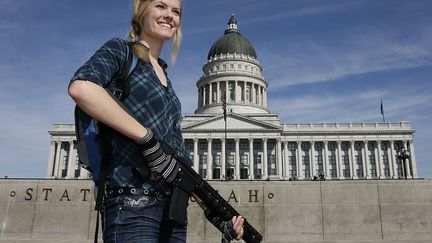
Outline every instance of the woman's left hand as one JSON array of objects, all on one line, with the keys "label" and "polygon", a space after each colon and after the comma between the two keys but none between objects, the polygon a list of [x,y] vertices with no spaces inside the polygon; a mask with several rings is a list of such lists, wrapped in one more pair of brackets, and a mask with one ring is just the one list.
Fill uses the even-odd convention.
[{"label": "woman's left hand", "polygon": [[244,222],[244,218],[241,216],[235,216],[232,218],[233,228],[236,234],[237,235],[236,240],[240,240],[242,237],[244,233],[243,226]]}]

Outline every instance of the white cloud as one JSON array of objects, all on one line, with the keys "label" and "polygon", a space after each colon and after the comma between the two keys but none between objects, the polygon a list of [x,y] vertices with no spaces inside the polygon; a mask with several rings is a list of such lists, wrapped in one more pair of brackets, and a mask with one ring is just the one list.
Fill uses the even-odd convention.
[{"label": "white cloud", "polygon": [[268,48],[261,55],[269,65],[265,66],[265,72],[270,78],[273,88],[306,83],[326,82],[351,75],[363,74],[373,72],[385,71],[399,69],[405,69],[432,65],[432,30],[427,28],[419,29],[421,38],[408,40],[408,44],[400,40],[395,40],[393,35],[389,33],[383,33],[377,30],[369,30],[368,36],[361,36],[347,37],[341,36],[339,42],[334,44],[340,47],[326,46],[317,42],[310,41],[296,44],[289,43],[284,47],[278,47],[279,51]]}]

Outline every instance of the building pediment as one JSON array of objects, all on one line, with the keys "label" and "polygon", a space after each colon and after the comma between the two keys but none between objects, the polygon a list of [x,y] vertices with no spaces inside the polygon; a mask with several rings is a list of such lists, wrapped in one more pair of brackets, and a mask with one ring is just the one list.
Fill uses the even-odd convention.
[{"label": "building pediment", "polygon": [[[278,126],[261,121],[256,120],[239,114],[233,113],[228,113],[226,121],[226,129],[229,130],[250,130],[248,131],[255,130],[253,131],[262,130],[280,130],[282,129]],[[220,130],[225,130],[225,123],[223,115],[216,115],[210,118],[205,118],[202,120],[192,124],[183,127],[183,131],[207,130],[211,131]]]}]

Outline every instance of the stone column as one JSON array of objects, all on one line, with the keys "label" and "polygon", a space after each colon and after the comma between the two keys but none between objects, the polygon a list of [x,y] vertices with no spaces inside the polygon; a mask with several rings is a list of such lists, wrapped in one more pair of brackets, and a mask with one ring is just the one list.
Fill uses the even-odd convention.
[{"label": "stone column", "polygon": [[350,140],[350,171],[351,177],[357,179],[358,177],[355,168],[357,164],[356,163],[354,153],[355,149],[354,144],[355,146],[355,141]]},{"label": "stone column", "polygon": [[288,141],[283,141],[284,153],[284,165],[283,167],[285,172],[284,173],[284,177],[283,179],[289,178],[290,176],[289,169],[291,165],[290,164],[288,152]]},{"label": "stone column", "polygon": [[410,158],[412,174],[411,174],[413,179],[418,177],[416,165],[416,161],[414,149],[414,140],[409,140],[409,146]]},{"label": "stone column", "polygon": [[263,138],[263,157],[264,157],[262,162],[263,166],[262,165],[263,175],[263,179],[267,179],[268,177],[268,159],[267,142],[267,138]]},{"label": "stone column", "polygon": [[198,108],[200,108],[202,104],[202,96],[203,92],[202,91],[202,87],[199,87],[198,90]]},{"label": "stone column", "polygon": [[52,140],[51,141],[50,150],[48,163],[47,176],[49,178],[51,178],[53,175],[53,169],[55,160],[56,146],[56,141]]},{"label": "stone column", "polygon": [[254,171],[254,161],[253,156],[254,158],[253,145],[253,138],[249,138],[249,179],[253,179],[255,178]]},{"label": "stone column", "polygon": [[311,145],[310,148],[309,152],[310,160],[310,174],[312,179],[317,173],[315,173],[315,166],[316,168],[315,164],[316,160],[315,162],[315,146],[314,148],[315,144],[315,141],[311,141],[310,144]]},{"label": "stone column", "polygon": [[240,179],[240,155],[239,144],[240,140],[239,138],[235,138],[235,179]]},{"label": "stone column", "polygon": [[227,80],[225,84],[225,92],[226,102],[228,103],[230,97],[229,96],[229,81]]},{"label": "stone column", "polygon": [[342,179],[344,178],[343,169],[342,153],[341,148],[341,143],[342,143],[339,139],[337,142],[337,164],[338,176],[341,180]]},{"label": "stone column", "polygon": [[266,107],[267,107],[267,95],[266,90],[267,89],[263,88],[263,106]]},{"label": "stone column", "polygon": [[213,87],[212,83],[209,83],[209,104],[212,104],[213,102]]},{"label": "stone column", "polygon": [[262,105],[262,86],[258,85],[258,96],[259,102],[258,100],[259,105],[263,106]]},{"label": "stone column", "polygon": [[282,139],[278,138],[276,140],[276,148],[277,170],[277,175],[280,177],[278,178],[282,178],[285,176],[283,175],[282,162],[281,140]]},{"label": "stone column", "polygon": [[74,178],[75,176],[75,160],[73,159],[77,158],[74,156],[74,143],[72,139],[70,142],[69,140],[69,145],[68,160],[68,164],[67,173],[66,177],[69,178]]},{"label": "stone column", "polygon": [[54,162],[54,170],[53,177],[59,177],[59,172],[61,165],[61,153],[62,141],[57,141],[57,145],[56,158]]},{"label": "stone column", "polygon": [[239,92],[238,85],[238,80],[235,80],[234,89],[234,95],[235,93],[234,98],[234,103],[238,103],[236,104],[240,103],[239,101],[240,97],[239,93],[238,90]]},{"label": "stone column", "polygon": [[397,174],[396,157],[396,153],[394,147],[394,140],[390,140],[390,157],[389,161],[390,169],[390,174],[391,178],[396,179],[397,179]]},{"label": "stone column", "polygon": [[302,159],[301,152],[302,154],[301,145],[302,141],[298,140],[300,141],[297,141],[297,173],[297,178],[299,179],[303,179],[304,177],[303,170]]},{"label": "stone column", "polygon": [[252,100],[252,104],[256,104],[256,97],[255,84],[253,83],[251,83],[251,92],[250,90]]},{"label": "stone column", "polygon": [[[410,158],[406,159],[406,166],[407,178],[410,178],[411,176],[411,168],[410,164],[411,160],[411,151],[409,151],[410,153]],[[407,145],[407,140],[404,140],[403,142],[404,148],[408,150],[409,149]]]},{"label": "stone column", "polygon": [[368,154],[368,141],[366,140],[363,141],[364,145],[364,170],[365,174],[364,174],[367,179],[371,179],[371,172],[370,168],[371,168],[370,162]]},{"label": "stone column", "polygon": [[384,173],[384,167],[382,159],[382,154],[381,147],[382,141],[378,140],[377,143],[377,150],[378,154],[377,158],[378,174],[378,178],[383,179],[381,178],[385,178]]},{"label": "stone column", "polygon": [[330,172],[329,168],[330,168],[328,157],[328,141],[326,140],[324,140],[324,155],[323,162],[325,175],[330,178],[331,178]]},{"label": "stone column", "polygon": [[206,85],[203,85],[203,99],[202,106],[205,106],[206,105],[207,95],[206,89]]},{"label": "stone column", "polygon": [[199,139],[195,138],[193,139],[194,145],[194,151],[193,160],[194,158],[193,165],[194,169],[198,174],[199,172],[199,160],[198,145]]},{"label": "stone column", "polygon": [[213,161],[212,154],[212,140],[213,139],[209,138],[207,140],[207,179],[211,180],[212,178]]},{"label": "stone column", "polygon": [[220,82],[218,82],[216,83],[217,87],[217,92],[216,90],[217,94],[217,101],[215,102],[220,103],[221,103],[221,93]]},{"label": "stone column", "polygon": [[221,147],[222,151],[221,162],[221,177],[222,179],[226,179],[226,141],[223,137],[223,139],[221,139]]},{"label": "stone column", "polygon": [[243,103],[247,104],[248,103],[249,103],[247,99],[246,98],[246,94],[247,84],[244,80],[242,83],[243,83],[243,92],[242,90],[243,96]]}]

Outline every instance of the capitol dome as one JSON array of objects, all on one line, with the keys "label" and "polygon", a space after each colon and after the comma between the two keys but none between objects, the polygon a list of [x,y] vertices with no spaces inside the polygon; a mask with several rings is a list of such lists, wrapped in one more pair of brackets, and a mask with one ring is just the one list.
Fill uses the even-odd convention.
[{"label": "capitol dome", "polygon": [[221,113],[224,107],[228,112],[247,114],[268,113],[267,104],[267,89],[268,85],[262,74],[262,68],[259,63],[255,50],[251,43],[241,34],[237,27],[237,21],[232,15],[228,21],[228,27],[223,34],[212,46],[209,51],[207,62],[203,67],[203,74],[197,83],[198,93],[198,107],[195,113],[200,114],[214,114]]},{"label": "capitol dome", "polygon": [[210,50],[208,54],[208,59],[216,56],[222,54],[228,54],[228,53],[232,54],[236,53],[237,54],[242,54],[257,58],[257,56],[254,48],[251,44],[245,37],[241,35],[240,31],[237,28],[237,21],[232,14],[228,22],[228,28],[225,32],[223,36],[218,39],[213,45]]}]

